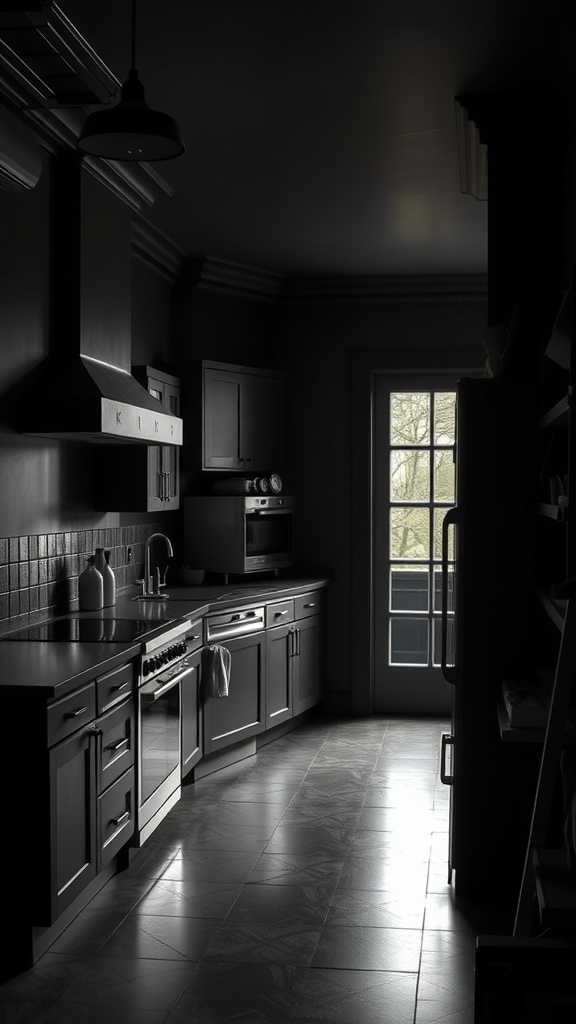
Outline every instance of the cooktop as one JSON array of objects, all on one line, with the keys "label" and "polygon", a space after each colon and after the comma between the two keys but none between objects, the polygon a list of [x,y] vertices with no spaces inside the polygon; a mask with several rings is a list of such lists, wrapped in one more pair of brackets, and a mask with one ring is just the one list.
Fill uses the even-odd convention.
[{"label": "cooktop", "polygon": [[57,619],[24,627],[14,632],[1,635],[0,640],[29,641],[97,642],[131,642],[172,621],[168,619],[163,620],[153,619],[118,619],[114,618],[98,619],[85,619],[78,616],[64,619]]}]

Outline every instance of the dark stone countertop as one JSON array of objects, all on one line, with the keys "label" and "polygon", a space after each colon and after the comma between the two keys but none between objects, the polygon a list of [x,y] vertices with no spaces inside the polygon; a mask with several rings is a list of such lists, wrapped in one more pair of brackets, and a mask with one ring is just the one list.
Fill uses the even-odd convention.
[{"label": "dark stone countertop", "polygon": [[[141,648],[142,638],[124,643],[113,641],[12,641],[4,639],[8,633],[45,620],[37,615],[13,620],[0,637],[0,696],[18,693],[40,694],[44,700],[63,696],[137,656]],[[189,586],[174,585],[166,588],[169,599],[137,599],[135,586],[118,592],[115,605],[100,612],[78,612],[77,608],[59,617],[68,618],[80,615],[82,620],[139,619],[158,621],[158,630],[162,629],[166,621],[195,618],[216,610],[270,601],[324,587],[330,581],[326,578],[315,577],[307,578],[298,577],[254,582]]]}]

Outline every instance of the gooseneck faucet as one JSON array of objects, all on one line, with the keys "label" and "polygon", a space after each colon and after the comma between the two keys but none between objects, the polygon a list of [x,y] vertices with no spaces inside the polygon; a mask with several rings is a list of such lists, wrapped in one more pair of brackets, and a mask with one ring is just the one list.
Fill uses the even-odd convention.
[{"label": "gooseneck faucet", "polygon": [[163,599],[167,598],[168,594],[160,594],[159,589],[160,584],[154,585],[151,578],[151,544],[156,539],[161,538],[165,541],[168,553],[168,557],[173,557],[173,550],[171,542],[167,536],[159,532],[155,532],[148,537],[145,547],[145,572],[143,584],[143,591],[141,596],[146,598]]}]

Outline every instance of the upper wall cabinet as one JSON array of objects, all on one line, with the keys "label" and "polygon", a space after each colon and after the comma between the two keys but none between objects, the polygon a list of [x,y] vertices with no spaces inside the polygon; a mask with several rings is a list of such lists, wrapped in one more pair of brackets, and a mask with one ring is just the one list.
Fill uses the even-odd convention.
[{"label": "upper wall cabinet", "polygon": [[209,470],[273,471],[282,464],[283,406],[283,379],[280,373],[270,370],[202,361],[202,406],[203,410],[202,469]]},{"label": "upper wall cabinet", "polygon": [[[129,446],[119,445],[107,447],[99,453],[99,469],[96,486],[96,508],[105,511],[135,511],[160,512],[178,509],[180,496],[179,465],[180,448],[168,445]],[[180,416],[180,379],[150,366],[133,366],[132,375],[173,415]]]}]

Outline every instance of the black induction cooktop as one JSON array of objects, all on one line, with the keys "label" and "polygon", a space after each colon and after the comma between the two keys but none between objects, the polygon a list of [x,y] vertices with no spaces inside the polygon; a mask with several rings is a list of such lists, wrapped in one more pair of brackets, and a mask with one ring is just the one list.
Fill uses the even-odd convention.
[{"label": "black induction cooktop", "polygon": [[27,626],[12,633],[7,633],[0,637],[1,640],[64,642],[132,642],[173,620],[119,619],[112,618],[100,619],[87,619],[79,617],[71,617],[64,619],[58,619]]}]

